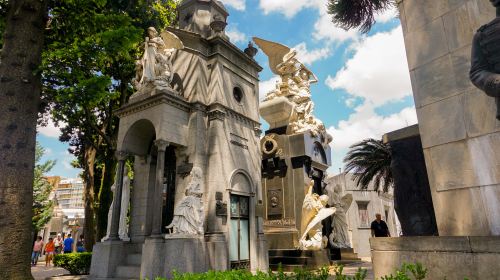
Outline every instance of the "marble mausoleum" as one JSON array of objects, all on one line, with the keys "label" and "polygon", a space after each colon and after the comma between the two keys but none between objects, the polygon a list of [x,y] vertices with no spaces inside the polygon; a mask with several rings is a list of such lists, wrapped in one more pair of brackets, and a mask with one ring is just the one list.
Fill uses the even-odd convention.
[{"label": "marble mausoleum", "polygon": [[[184,0],[178,5],[179,27],[159,32],[150,27],[144,46],[144,54],[136,64],[137,75],[134,81],[135,92],[127,104],[117,112],[120,119],[117,155],[119,161],[115,194],[108,237],[94,247],[90,278],[95,279],[169,277],[174,269],[180,272],[196,272],[237,268],[266,271],[268,267],[267,249],[263,232],[262,213],[260,134],[258,74],[262,69],[253,58],[257,50],[251,46],[243,52],[230,42],[224,31],[228,14],[221,2],[213,0]],[[130,192],[130,218],[127,231],[120,230],[121,199],[123,183],[126,179],[124,172],[125,161],[132,158],[134,176]]]}]

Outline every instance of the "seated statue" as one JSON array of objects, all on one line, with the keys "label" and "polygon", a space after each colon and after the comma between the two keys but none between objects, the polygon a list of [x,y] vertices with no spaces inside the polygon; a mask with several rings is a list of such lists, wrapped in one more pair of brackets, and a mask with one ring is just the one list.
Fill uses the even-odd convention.
[{"label": "seated statue", "polygon": [[193,168],[190,174],[191,180],[186,188],[184,197],[174,210],[174,217],[171,224],[166,227],[173,234],[202,235],[204,231],[204,211],[202,198],[204,190],[203,183],[203,171],[198,167],[193,167]]}]

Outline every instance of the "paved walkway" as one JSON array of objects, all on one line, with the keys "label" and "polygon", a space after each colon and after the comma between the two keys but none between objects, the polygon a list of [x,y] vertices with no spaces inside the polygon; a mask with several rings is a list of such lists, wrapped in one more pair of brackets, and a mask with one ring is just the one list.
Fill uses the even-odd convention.
[{"label": "paved walkway", "polygon": [[62,268],[50,266],[48,267],[45,266],[45,262],[43,261],[39,261],[37,265],[37,266],[31,268],[31,271],[33,276],[35,280],[44,280],[49,277],[54,276],[58,276],[68,274],[70,273],[66,270]]}]

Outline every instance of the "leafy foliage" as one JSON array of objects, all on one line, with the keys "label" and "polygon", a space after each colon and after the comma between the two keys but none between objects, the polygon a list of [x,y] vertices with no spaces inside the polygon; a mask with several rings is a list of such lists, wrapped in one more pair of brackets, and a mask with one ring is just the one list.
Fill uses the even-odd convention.
[{"label": "leafy foliage", "polygon": [[372,180],[376,191],[382,185],[384,192],[387,192],[389,188],[394,182],[392,172],[390,167],[392,158],[389,146],[380,140],[370,139],[366,139],[351,146],[350,150],[344,158],[345,168],[345,172],[353,172],[353,177],[355,178],[357,186],[363,189],[367,189]]},{"label": "leafy foliage", "polygon": [[367,275],[367,271],[366,269],[358,268],[358,270],[354,276],[349,276],[343,275],[343,268],[345,268],[341,265],[337,267],[336,267],[334,271],[335,271],[335,279],[338,280],[361,280],[365,279]]},{"label": "leafy foliage", "polygon": [[[243,270],[219,271],[211,271],[204,273],[186,273],[182,274],[175,272],[172,280],[211,280],[215,279],[236,280],[307,280],[327,280],[329,276],[328,270],[327,268],[323,268],[316,271],[311,271],[299,269],[296,269],[294,273],[286,274],[280,269],[278,272],[269,271],[268,273],[260,272],[253,274],[249,271]],[[167,279],[158,277],[154,280],[165,280]]]},{"label": "leafy foliage", "polygon": [[395,275],[393,276],[392,274],[388,276],[382,277],[381,280],[420,280],[425,279],[427,273],[427,269],[425,269],[422,265],[422,264],[417,262],[416,264],[408,264],[404,263],[401,268],[402,269],[397,270]]},{"label": "leafy foliage", "polygon": [[32,223],[34,232],[38,232],[50,219],[52,214],[53,204],[49,197],[52,187],[45,177],[45,174],[52,169],[56,162],[55,160],[49,160],[42,163],[41,160],[46,150],[37,142],[36,144],[35,157],[34,182],[33,185],[33,207],[32,205],[33,212]]},{"label": "leafy foliage", "polygon": [[43,103],[56,123],[64,124],[60,140],[69,143],[71,147],[70,152],[77,157],[77,167],[84,169],[86,230],[87,250],[91,250],[94,239],[94,216],[97,212],[97,232],[101,234],[105,231],[108,208],[111,202],[111,187],[116,163],[114,156],[118,131],[118,119],[113,112],[124,104],[132,93],[131,81],[135,74],[135,61],[140,55],[140,47],[147,27],[153,26],[160,30],[174,22],[176,0],[147,0],[131,1],[109,0],[52,0],[49,11],[51,19],[46,38],[46,46],[43,56]]},{"label": "leafy foliage", "polygon": [[337,25],[345,29],[359,28],[361,32],[365,33],[369,31],[375,22],[375,15],[388,9],[395,5],[395,0],[329,0],[328,5],[328,12],[332,17],[332,22]]},{"label": "leafy foliage", "polygon": [[73,275],[79,275],[88,274],[90,271],[91,261],[92,257],[92,253],[86,252],[81,253],[72,253],[58,254],[54,256],[54,262],[53,260],[55,266],[61,267],[69,271]]}]

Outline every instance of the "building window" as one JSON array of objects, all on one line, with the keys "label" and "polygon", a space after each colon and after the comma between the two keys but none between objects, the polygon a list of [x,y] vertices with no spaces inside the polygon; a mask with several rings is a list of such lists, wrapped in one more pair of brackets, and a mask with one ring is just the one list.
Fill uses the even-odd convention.
[{"label": "building window", "polygon": [[365,228],[370,226],[369,219],[368,206],[368,202],[364,201],[357,201],[358,210],[359,216],[359,220],[360,222],[359,227],[365,227]]},{"label": "building window", "polygon": [[234,87],[233,92],[233,96],[238,103],[242,103],[241,102],[243,98],[243,91],[238,87]]}]

